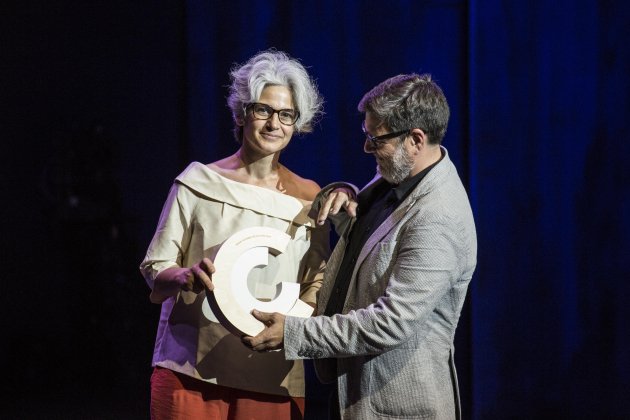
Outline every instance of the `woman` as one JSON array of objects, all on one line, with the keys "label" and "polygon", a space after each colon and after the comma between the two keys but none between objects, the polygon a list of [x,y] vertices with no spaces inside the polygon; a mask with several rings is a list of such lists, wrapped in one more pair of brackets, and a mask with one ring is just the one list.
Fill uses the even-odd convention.
[{"label": "woman", "polygon": [[154,371],[151,380],[151,417],[155,419],[188,418],[234,419],[247,418],[268,418],[279,419],[302,418],[304,410],[304,375],[301,363],[285,361],[282,352],[258,353],[250,351],[218,322],[207,304],[204,286],[210,286],[214,258],[221,244],[234,233],[252,226],[272,227],[288,233],[292,239],[287,250],[271,260],[265,270],[254,270],[249,274],[250,290],[258,299],[273,299],[277,281],[295,281],[301,283],[301,299],[313,306],[329,251],[327,227],[320,227],[308,216],[310,205],[320,188],[315,182],[300,177],[278,162],[279,156],[295,133],[311,132],[313,118],[321,112],[322,101],[314,83],[300,63],[281,52],[270,50],[258,54],[231,72],[232,83],[228,100],[235,125],[235,135],[241,147],[233,155],[208,165],[195,162],[176,178],[161,215],[156,233],[140,268],[151,289],[151,301],[162,305],[153,360]]}]

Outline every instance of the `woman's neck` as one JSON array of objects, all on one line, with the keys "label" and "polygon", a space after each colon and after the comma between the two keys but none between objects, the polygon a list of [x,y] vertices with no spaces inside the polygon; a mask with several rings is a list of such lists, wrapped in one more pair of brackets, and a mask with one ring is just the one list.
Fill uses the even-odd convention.
[{"label": "woman's neck", "polygon": [[282,165],[279,162],[279,153],[265,156],[256,156],[247,152],[242,146],[234,155],[238,162],[238,169],[236,169],[246,173],[249,177],[261,180],[272,178],[277,179]]}]

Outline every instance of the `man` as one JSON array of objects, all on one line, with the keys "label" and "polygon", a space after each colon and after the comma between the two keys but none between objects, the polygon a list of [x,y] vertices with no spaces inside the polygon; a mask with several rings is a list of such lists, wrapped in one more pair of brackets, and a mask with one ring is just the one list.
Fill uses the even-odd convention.
[{"label": "man", "polygon": [[[454,334],[469,283],[476,264],[476,235],[472,213],[466,193],[446,150],[440,145],[447,128],[449,109],[442,91],[429,75],[410,74],[393,77],[381,83],[364,96],[358,107],[365,115],[363,129],[366,136],[364,150],[374,155],[379,173],[358,195],[356,217],[349,220],[329,261],[318,298],[317,317],[303,318],[253,312],[267,327],[257,337],[243,337],[244,344],[259,352],[282,348],[287,359],[314,358],[318,376],[323,382],[337,381],[339,414],[342,419],[403,418],[451,419],[460,417],[459,398],[454,362]],[[320,193],[320,222],[330,213],[337,217],[354,215],[354,206],[348,206],[344,196],[327,188]],[[348,211],[336,214],[342,203]]]}]

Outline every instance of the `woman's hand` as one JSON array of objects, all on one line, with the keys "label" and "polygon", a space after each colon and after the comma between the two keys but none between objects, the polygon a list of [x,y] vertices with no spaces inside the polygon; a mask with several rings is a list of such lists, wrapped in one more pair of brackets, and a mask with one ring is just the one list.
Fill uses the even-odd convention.
[{"label": "woman's hand", "polygon": [[177,276],[177,280],[182,290],[189,291],[199,292],[205,288],[212,291],[214,287],[211,279],[212,275],[216,270],[212,261],[208,258],[204,258],[204,259]]},{"label": "woman's hand", "polygon": [[208,258],[205,258],[190,268],[172,267],[161,272],[155,279],[154,286],[150,296],[151,303],[161,303],[169,297],[176,295],[180,290],[191,291],[198,293],[205,289],[212,291],[214,288],[212,281],[212,275],[216,270],[212,261]]},{"label": "woman's hand", "polygon": [[356,216],[357,201],[354,192],[347,188],[336,188],[328,194],[327,199],[323,202],[318,215],[318,224],[323,225],[327,217],[336,215],[341,210],[339,209],[344,208],[348,215],[352,217]]}]

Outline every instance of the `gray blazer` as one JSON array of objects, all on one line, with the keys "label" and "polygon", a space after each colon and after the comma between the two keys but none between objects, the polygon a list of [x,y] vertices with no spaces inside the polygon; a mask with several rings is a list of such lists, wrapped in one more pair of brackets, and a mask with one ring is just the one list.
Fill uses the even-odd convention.
[{"label": "gray blazer", "polygon": [[[314,358],[318,377],[324,382],[337,381],[341,414],[344,419],[408,418],[413,419],[460,419],[459,396],[454,362],[454,335],[468,286],[476,264],[476,233],[468,197],[454,166],[443,147],[444,157],[426,176],[404,201],[368,239],[356,263],[342,314],[307,318],[286,317],[284,336],[284,350],[286,359]],[[318,299],[318,313],[324,313],[346,245],[344,233],[330,258]],[[368,186],[375,182],[382,182],[378,175]]]}]

